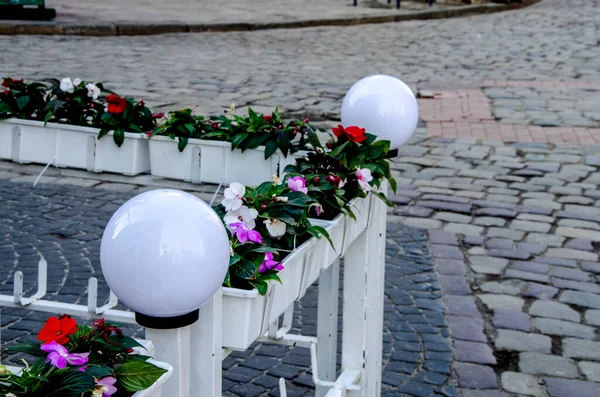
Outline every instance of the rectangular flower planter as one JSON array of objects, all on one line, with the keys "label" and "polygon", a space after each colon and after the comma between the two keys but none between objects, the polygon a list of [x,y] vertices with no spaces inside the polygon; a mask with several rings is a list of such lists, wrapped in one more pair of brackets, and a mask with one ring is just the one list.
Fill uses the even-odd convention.
[{"label": "rectangular flower planter", "polygon": [[0,122],[0,160],[12,160],[13,142],[13,131],[14,125],[4,122]]},{"label": "rectangular flower planter", "polygon": [[267,295],[261,296],[257,290],[245,290],[223,287],[223,347],[239,350],[244,350],[267,330],[268,325],[277,319],[292,304],[303,297],[308,287],[318,279],[322,267],[321,260],[317,255],[316,245],[322,241],[311,238],[291,253],[282,261],[285,269],[278,273],[283,284],[271,280]]},{"label": "rectangular flower planter", "polygon": [[278,151],[265,161],[264,156],[264,147],[242,151],[238,150],[232,151],[230,142],[189,139],[188,143],[182,153],[178,149],[177,140],[162,136],[154,136],[149,140],[150,150],[151,174],[157,176],[195,183],[228,183],[237,182],[251,186],[270,180],[274,174],[281,176],[285,167],[290,164],[294,164],[297,157],[302,156],[302,151],[285,157]]},{"label": "rectangular flower planter", "polygon": [[[44,124],[43,122],[27,120],[10,119],[0,122],[0,144],[4,144],[5,139],[10,135],[10,155],[4,148],[0,150],[0,158],[11,159],[13,162],[47,164],[51,162],[58,167],[65,167],[86,169],[91,172],[113,172],[133,176],[150,170],[150,164],[148,142],[144,135],[139,133],[125,133],[124,143],[119,147],[114,143],[111,132],[101,139],[97,138],[99,130],[94,128],[52,123]],[[4,131],[10,129],[11,134]]]}]

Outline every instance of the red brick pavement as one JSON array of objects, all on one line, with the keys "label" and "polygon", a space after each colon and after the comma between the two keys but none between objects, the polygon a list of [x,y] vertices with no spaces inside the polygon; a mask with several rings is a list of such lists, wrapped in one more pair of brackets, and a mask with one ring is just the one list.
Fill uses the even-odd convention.
[{"label": "red brick pavement", "polygon": [[[438,136],[450,138],[471,138],[509,142],[529,142],[572,143],[584,145],[595,144],[600,144],[600,128],[562,127],[547,127],[505,124],[496,121],[491,110],[491,102],[481,89],[469,88],[460,90],[444,90],[420,91],[425,96],[418,99],[421,119],[425,120],[428,130],[429,136]],[[491,80],[483,82],[483,87],[549,87],[600,90],[600,83],[586,82],[550,82],[528,81],[503,81]]]}]

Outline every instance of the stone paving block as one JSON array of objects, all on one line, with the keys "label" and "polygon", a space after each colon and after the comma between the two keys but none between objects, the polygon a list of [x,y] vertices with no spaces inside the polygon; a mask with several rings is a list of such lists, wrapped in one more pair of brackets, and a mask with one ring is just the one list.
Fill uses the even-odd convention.
[{"label": "stone paving block", "polygon": [[483,216],[485,217],[476,217],[473,223],[476,225],[487,226],[496,226],[501,227],[505,225],[507,221],[501,218],[493,217],[487,217]]},{"label": "stone paving block", "polygon": [[509,395],[501,391],[497,390],[484,390],[466,389],[462,389],[463,397],[510,397]]},{"label": "stone paving block", "polygon": [[578,212],[566,211],[559,211],[557,212],[556,212],[555,216],[559,218],[566,218],[593,222],[600,223],[600,216],[592,215]]},{"label": "stone paving block", "polygon": [[536,318],[534,321],[534,325],[541,333],[549,335],[566,336],[570,336],[585,339],[595,339],[595,328],[561,320],[542,318]]},{"label": "stone paving block", "polygon": [[581,315],[567,305],[561,303],[544,300],[537,300],[529,307],[529,313],[534,316],[552,318],[570,321],[580,323],[581,321]]},{"label": "stone paving block", "polygon": [[468,364],[458,362],[454,364],[454,368],[458,376],[458,382],[460,387],[468,389],[497,389],[498,387],[495,373],[490,367],[481,365]]},{"label": "stone paving block", "polygon": [[579,367],[581,371],[585,376],[589,380],[595,382],[600,382],[600,363],[589,362],[587,361],[583,361],[579,363]]},{"label": "stone paving block", "polygon": [[95,186],[101,183],[101,181],[92,179],[77,178],[71,177],[63,177],[58,179],[53,183],[59,184],[70,185],[84,187],[90,187]]},{"label": "stone paving block", "polygon": [[591,277],[590,273],[576,269],[561,267],[557,267],[552,270],[551,275],[557,277],[581,281],[590,281]]},{"label": "stone paving block", "polygon": [[521,294],[525,286],[525,283],[519,280],[504,280],[506,281],[498,282],[494,281],[485,283],[480,286],[480,291],[495,294],[517,295]]},{"label": "stone paving block", "polygon": [[514,310],[509,310],[499,309],[494,311],[494,315],[492,321],[494,326],[501,328],[511,329],[512,330],[529,332],[531,329],[531,320],[530,316],[523,312]]},{"label": "stone paving block", "polygon": [[504,372],[501,376],[501,383],[504,390],[513,393],[536,397],[545,397],[545,391],[543,386],[539,384],[536,378],[530,375],[513,372]]},{"label": "stone paving block", "polygon": [[564,338],[563,341],[563,356],[571,358],[582,359],[588,359],[598,361],[600,361],[600,342],[596,342],[587,340],[571,338]]},{"label": "stone paving block", "polygon": [[433,390],[435,390],[435,386],[429,385],[421,382],[413,381],[409,381],[397,387],[397,391],[409,393],[413,396],[418,397],[426,397],[430,395]]},{"label": "stone paving block", "polygon": [[524,295],[526,297],[534,297],[540,299],[544,299],[546,300],[551,299],[557,294],[559,290],[557,288],[540,284],[535,283],[530,281],[527,285]]},{"label": "stone paving block", "polygon": [[463,198],[447,195],[427,194],[421,197],[422,200],[426,200],[443,201],[458,203],[465,204],[469,204],[470,200]]},{"label": "stone paving block", "polygon": [[517,212],[511,209],[501,208],[485,207],[480,209],[476,211],[476,215],[483,216],[496,217],[509,218],[513,218],[517,216]]},{"label": "stone paving block", "polygon": [[496,364],[496,360],[490,347],[485,343],[472,342],[470,341],[454,340],[454,356],[456,360],[463,362],[482,364],[489,364],[494,365]]},{"label": "stone paving block", "polygon": [[584,157],[584,164],[591,166],[600,166],[600,156],[593,155],[589,155]]},{"label": "stone paving block", "polygon": [[515,204],[507,203],[503,203],[495,201],[485,200],[476,200],[471,203],[475,206],[482,208],[493,208],[502,209],[513,210],[517,209]]},{"label": "stone paving block", "polygon": [[442,294],[459,295],[471,295],[472,293],[471,289],[464,276],[448,275],[439,275],[438,280]]},{"label": "stone paving block", "polygon": [[466,264],[461,260],[456,260],[440,258],[435,258],[434,261],[435,267],[438,272],[443,275],[456,275],[463,276],[466,274],[467,270]]},{"label": "stone paving block", "polygon": [[480,246],[482,245],[484,241],[484,237],[480,236],[464,236],[463,239],[463,243],[468,246]]},{"label": "stone paving block", "polygon": [[587,324],[594,326],[600,326],[600,310],[587,310],[585,313],[585,320]]},{"label": "stone paving block", "polygon": [[524,261],[513,261],[512,266],[511,264],[510,269],[514,269],[516,270],[534,273],[543,274],[547,274],[550,269],[549,265],[542,264],[534,262]]},{"label": "stone paving block", "polygon": [[563,196],[558,199],[558,202],[562,204],[571,204],[586,205],[593,204],[594,200],[589,198],[578,196]]},{"label": "stone paving block", "polygon": [[560,186],[552,186],[549,191],[554,194],[561,195],[580,195],[582,194],[582,190],[583,189],[579,188]]},{"label": "stone paving block", "polygon": [[512,278],[530,281],[535,281],[543,283],[548,283],[551,279],[546,275],[541,274],[528,272],[512,269],[507,269],[504,274],[504,278]]},{"label": "stone paving block", "polygon": [[595,250],[594,246],[593,245],[593,241],[589,240],[577,239],[571,239],[564,247],[566,248],[584,251],[594,252]]},{"label": "stone paving block", "polygon": [[438,212],[434,217],[434,219],[441,220],[441,221],[459,223],[466,224],[470,222],[471,222],[472,218],[471,216],[462,215],[449,212]]},{"label": "stone paving block", "polygon": [[582,262],[581,264],[581,268],[584,270],[596,273],[600,273],[600,262]]},{"label": "stone paving block", "polygon": [[577,266],[577,262],[575,260],[559,258],[542,256],[536,258],[535,261],[541,263],[559,266],[568,267],[575,267]]},{"label": "stone paving block", "polygon": [[512,229],[519,230],[527,232],[531,232],[546,233],[550,230],[551,226],[549,223],[536,222],[519,220],[513,220],[509,227]]},{"label": "stone paving block", "polygon": [[542,244],[553,247],[561,247],[565,241],[564,237],[551,234],[533,233],[529,233],[525,241],[533,243]]},{"label": "stone paving block", "polygon": [[409,226],[424,229],[442,229],[442,222],[437,220],[421,218],[401,218],[401,222],[406,225]]},{"label": "stone paving block", "polygon": [[600,285],[593,283],[568,280],[560,278],[552,277],[551,282],[553,286],[563,289],[571,289],[575,290],[600,294]]},{"label": "stone paving block", "polygon": [[531,253],[527,251],[518,249],[507,250],[495,249],[491,249],[487,252],[489,256],[505,258],[512,259],[525,260],[531,258]]},{"label": "stone paving block", "polygon": [[561,258],[578,260],[585,261],[598,261],[598,254],[594,253],[585,252],[571,249],[563,248],[551,248],[546,251],[546,256],[553,257],[557,257]]},{"label": "stone paving block", "polygon": [[513,248],[514,243],[512,240],[500,238],[490,238],[485,242],[485,246],[490,249],[496,249],[509,250]]},{"label": "stone paving block", "polygon": [[444,226],[443,230],[449,232],[465,235],[471,235],[478,236],[482,234],[485,228],[479,226],[454,223],[449,223]]},{"label": "stone paving block", "polygon": [[555,218],[550,216],[534,214],[526,213],[522,213],[518,215],[517,219],[521,220],[532,221],[540,222],[553,223],[555,220]]},{"label": "stone paving block", "polygon": [[550,355],[535,353],[525,352],[519,354],[519,370],[524,373],[535,375],[544,375],[568,378],[577,378],[578,376],[577,366],[573,360],[559,356]]},{"label": "stone paving block", "polygon": [[591,206],[574,205],[569,204],[565,205],[565,211],[568,212],[572,212],[579,213],[591,216],[600,216],[600,208],[590,207]]},{"label": "stone paving block", "polygon": [[589,197],[593,199],[600,199],[600,190],[594,190],[590,189],[583,192],[583,194],[585,197]]},{"label": "stone paving block", "polygon": [[577,306],[593,308],[596,309],[600,309],[600,295],[595,294],[587,292],[571,291],[564,291],[560,297],[560,302],[572,304]]},{"label": "stone paving block", "polygon": [[500,275],[507,265],[508,265],[509,261],[503,258],[495,258],[484,256],[471,256],[469,259],[471,269],[477,273]]},{"label": "stone paving block", "polygon": [[442,297],[443,302],[447,309],[447,314],[450,314],[462,316],[476,317],[481,318],[479,311],[475,302],[475,297],[471,296],[459,296],[447,295]]},{"label": "stone paving block", "polygon": [[398,215],[403,215],[428,218],[434,211],[433,209],[416,206],[395,206],[394,213]]},{"label": "stone paving block", "polygon": [[419,200],[417,203],[418,206],[444,211],[468,214],[471,212],[471,204],[465,204],[446,202],[441,201],[425,200]]},{"label": "stone paving block", "polygon": [[484,321],[480,318],[461,316],[447,316],[448,325],[452,338],[460,340],[464,340],[478,342],[487,343],[487,339],[483,331]]},{"label": "stone paving block", "polygon": [[551,345],[552,343],[550,337],[544,335],[532,334],[518,331],[499,329],[495,341],[495,345],[497,349],[502,350],[525,352],[534,352],[550,354],[551,350]]},{"label": "stone paving block", "polygon": [[434,244],[431,248],[432,248],[432,253],[434,257],[439,258],[443,258],[459,260],[463,260],[463,255],[459,248],[455,246]]},{"label": "stone paving block", "polygon": [[557,378],[543,378],[544,382],[545,382],[549,397],[574,397],[575,395],[578,397],[596,397],[600,395],[600,384],[598,383],[576,380]]},{"label": "stone paving block", "polygon": [[600,241],[600,231],[589,230],[585,229],[570,227],[566,227],[560,226],[556,228],[555,234],[564,236],[572,238],[589,240],[596,241]]},{"label": "stone paving block", "polygon": [[555,211],[551,208],[547,208],[538,206],[525,205],[521,205],[518,209],[519,213],[524,213],[542,215],[550,215]]},{"label": "stone paving block", "polygon": [[493,310],[499,309],[521,311],[524,305],[524,300],[518,297],[508,295],[494,294],[481,294],[477,296],[488,309]]},{"label": "stone paving block", "polygon": [[428,231],[429,240],[433,244],[448,245],[458,246],[458,242],[456,234],[435,230]]},{"label": "stone paving block", "polygon": [[500,202],[504,202],[508,203],[517,204],[521,201],[519,197],[504,195],[493,194],[489,194],[487,198],[487,200],[491,200]]}]

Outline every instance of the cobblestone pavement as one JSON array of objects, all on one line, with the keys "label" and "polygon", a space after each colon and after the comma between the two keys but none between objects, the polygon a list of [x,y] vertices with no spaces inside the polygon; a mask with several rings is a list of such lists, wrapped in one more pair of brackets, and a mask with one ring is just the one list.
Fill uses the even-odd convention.
[{"label": "cobblestone pavement", "polygon": [[[37,262],[43,257],[49,263],[48,292],[50,299],[67,302],[85,304],[88,278],[93,276],[99,278],[99,297],[108,298],[108,288],[102,276],[99,261],[100,237],[109,218],[120,205],[137,192],[114,192],[103,189],[56,184],[32,186],[21,182],[0,181],[0,262],[2,271],[0,289],[4,293],[11,294],[14,271],[20,270],[24,273],[26,297],[36,291]],[[436,275],[432,272],[433,266],[426,233],[416,228],[391,224],[388,228],[386,295],[385,302],[384,361],[383,384],[384,396],[412,395],[417,396],[444,395],[453,397],[456,393],[450,377],[452,355]],[[309,349],[270,345],[256,344],[244,352],[234,352],[223,361],[224,377],[223,384],[224,396],[255,396],[278,395],[278,379],[283,376],[289,383],[288,396],[305,396],[313,394],[314,385],[310,371]],[[17,342],[32,342],[36,340],[34,331],[40,329],[48,315],[20,309],[3,309],[1,321],[2,341],[8,345]],[[293,331],[316,335],[317,288],[312,287],[297,305]],[[126,329],[131,334],[142,336],[141,330],[131,326]],[[9,360],[15,363],[23,356],[14,354]]]},{"label": "cobblestone pavement", "polygon": [[[371,73],[388,73],[406,80],[420,95],[421,116],[426,126],[404,150],[394,169],[402,188],[394,199],[398,207],[390,215],[386,296],[385,394],[392,396],[427,396],[435,391],[437,381],[449,386],[437,395],[472,397],[597,397],[600,393],[600,319],[599,247],[600,235],[600,130],[597,118],[600,83],[600,0],[547,0],[521,11],[458,19],[391,24],[235,33],[108,38],[0,36],[0,69],[4,74],[31,78],[66,75],[93,80],[104,77],[109,87],[143,98],[162,109],[199,105],[198,112],[220,112],[233,101],[240,107],[251,105],[261,111],[279,105],[287,114],[335,124],[344,92],[358,79]],[[105,219],[125,197],[155,186],[193,188],[203,199],[210,199],[210,191],[144,176],[129,178],[69,170],[49,171],[43,185],[14,205],[16,209],[1,218],[32,215],[40,204],[53,206],[55,183],[64,184],[65,195],[57,205],[73,202],[64,197],[91,192],[74,216],[59,208],[46,218],[30,220],[14,237],[20,252],[2,249],[0,259],[32,256],[37,252],[27,245],[31,240],[63,267],[72,260],[91,275],[97,253],[82,251],[75,255],[57,254],[55,242],[69,248],[97,244],[102,226],[90,220],[98,213]],[[41,167],[0,162],[1,186],[21,186],[14,182],[33,182]],[[306,371],[306,351],[266,352],[261,345],[252,355]],[[445,326],[425,313],[441,312],[443,302],[453,360],[428,350],[428,342],[445,337]],[[239,371],[272,381],[260,368],[239,363],[246,357],[234,355],[224,363]],[[265,389],[240,390],[244,377],[227,380],[230,395],[258,396]],[[311,302],[299,306],[297,327],[311,330]],[[297,395],[307,394],[307,372],[294,372],[292,378]],[[427,252],[423,233],[411,228],[426,229],[435,270],[428,272]],[[83,290],[66,290],[55,298],[77,300]],[[51,224],[56,236],[26,233]],[[39,326],[39,318],[20,326],[28,331]],[[421,257],[420,268],[404,263]],[[432,328],[417,326],[424,316]],[[71,274],[59,271],[57,284]],[[429,298],[428,307],[419,307],[420,298]],[[90,232],[90,243],[77,241]],[[407,257],[395,255],[398,245]],[[255,379],[247,387],[261,386]],[[314,291],[305,298],[314,302]],[[288,353],[296,358],[285,362]]]}]

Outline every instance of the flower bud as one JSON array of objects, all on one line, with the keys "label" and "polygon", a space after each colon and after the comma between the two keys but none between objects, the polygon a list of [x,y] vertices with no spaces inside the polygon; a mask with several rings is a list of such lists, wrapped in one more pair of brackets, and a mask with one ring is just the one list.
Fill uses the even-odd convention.
[{"label": "flower bud", "polygon": [[317,176],[318,177],[316,177],[312,180],[316,183],[319,183],[320,181],[320,177]]},{"label": "flower bud", "polygon": [[261,204],[260,207],[262,210],[263,210],[267,208],[267,205],[265,204]]}]

